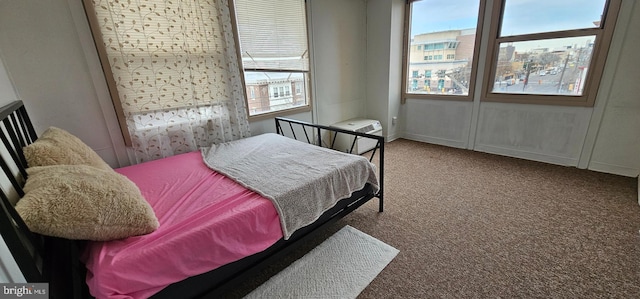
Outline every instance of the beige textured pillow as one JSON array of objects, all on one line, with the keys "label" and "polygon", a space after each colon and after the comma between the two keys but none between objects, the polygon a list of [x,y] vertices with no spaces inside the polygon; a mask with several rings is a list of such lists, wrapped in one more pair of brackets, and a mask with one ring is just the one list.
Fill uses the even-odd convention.
[{"label": "beige textured pillow", "polygon": [[26,194],[16,203],[16,209],[31,231],[41,234],[71,239],[105,241],[150,233],[156,229],[159,224],[154,212],[148,203],[142,196],[136,185],[126,177],[112,170],[108,171],[85,165],[60,165],[54,166],[31,167],[27,169],[29,175],[24,190]]},{"label": "beige textured pillow", "polygon": [[54,127],[50,127],[33,143],[25,147],[23,151],[29,167],[39,166],[60,165],[88,165],[106,170],[112,170],[112,168],[94,151],[77,137],[62,129]]}]

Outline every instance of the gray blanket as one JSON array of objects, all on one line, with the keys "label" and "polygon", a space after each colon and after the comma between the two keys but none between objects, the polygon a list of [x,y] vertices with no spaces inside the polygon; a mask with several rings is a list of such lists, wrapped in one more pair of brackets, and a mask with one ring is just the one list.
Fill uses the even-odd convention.
[{"label": "gray blanket", "polygon": [[284,236],[286,240],[298,229],[314,222],[324,212],[334,206],[337,201],[350,196],[352,192],[359,190],[368,182],[372,184],[376,193],[379,188],[374,166],[366,158],[312,145],[272,133],[260,135],[217,145],[202,149],[203,159],[210,168],[231,178],[242,185],[272,200],[279,214]]}]

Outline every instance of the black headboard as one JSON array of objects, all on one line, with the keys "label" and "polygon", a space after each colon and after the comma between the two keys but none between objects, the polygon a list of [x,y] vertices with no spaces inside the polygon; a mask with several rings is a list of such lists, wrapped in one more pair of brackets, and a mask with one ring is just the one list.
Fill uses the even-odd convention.
[{"label": "black headboard", "polygon": [[27,282],[44,282],[49,283],[50,298],[80,298],[82,286],[77,282],[82,281],[78,256],[79,244],[71,240],[43,236],[30,231],[14,208],[15,202],[24,195],[23,187],[27,177],[27,163],[22,151],[23,147],[34,142],[37,136],[22,101],[16,101],[0,108],[0,138],[2,142],[0,149],[0,164],[4,175],[0,176],[0,180],[2,187],[0,193],[0,233]]},{"label": "black headboard", "polygon": [[44,250],[41,238],[30,232],[13,207],[17,196],[21,197],[25,194],[22,188],[27,176],[26,170],[27,164],[22,151],[22,147],[33,142],[37,137],[22,102],[17,101],[0,108],[0,117],[2,121],[2,131],[0,135],[4,146],[0,161],[4,174],[1,196],[3,213],[0,219],[0,232],[6,244],[26,279],[31,282],[43,282],[42,263],[34,263],[34,261],[42,260]]}]

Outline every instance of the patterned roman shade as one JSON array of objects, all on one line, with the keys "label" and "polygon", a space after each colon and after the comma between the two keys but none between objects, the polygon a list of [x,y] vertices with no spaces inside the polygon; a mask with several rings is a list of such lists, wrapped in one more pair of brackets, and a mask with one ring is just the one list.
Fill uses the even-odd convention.
[{"label": "patterned roman shade", "polygon": [[202,0],[172,1],[150,0],[85,0],[88,14],[99,49],[103,66],[108,63],[107,75],[115,105],[129,135],[138,161],[149,160],[189,151],[215,143],[241,138],[249,135],[247,112],[229,6],[227,0]]}]

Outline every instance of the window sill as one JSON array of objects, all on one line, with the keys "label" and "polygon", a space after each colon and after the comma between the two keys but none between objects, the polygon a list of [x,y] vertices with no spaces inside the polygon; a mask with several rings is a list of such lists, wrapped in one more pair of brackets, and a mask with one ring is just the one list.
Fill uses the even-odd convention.
[{"label": "window sill", "polygon": [[267,119],[272,119],[279,116],[285,116],[294,114],[299,113],[308,112],[312,110],[311,105],[307,105],[305,106],[299,107],[281,110],[279,111],[271,112],[249,116],[249,121],[251,122],[255,121],[259,121]]},{"label": "window sill", "polygon": [[434,94],[421,94],[403,93],[402,103],[405,103],[407,99],[426,100],[433,100],[456,101],[465,101],[469,102],[473,101],[473,97],[470,95],[456,95]]}]

